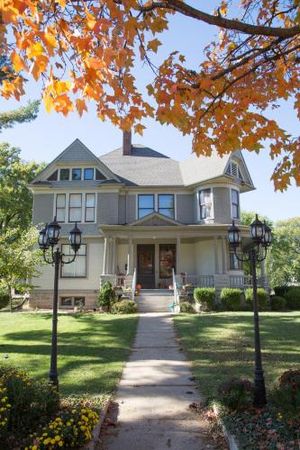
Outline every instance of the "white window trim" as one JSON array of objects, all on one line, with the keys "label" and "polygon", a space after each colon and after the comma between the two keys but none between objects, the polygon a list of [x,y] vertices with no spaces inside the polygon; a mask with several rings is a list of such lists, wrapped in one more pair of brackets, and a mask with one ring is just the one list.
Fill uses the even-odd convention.
[{"label": "white window trim", "polygon": [[135,214],[136,220],[139,220],[139,214],[138,216],[139,208],[138,202],[139,196],[140,195],[153,195],[154,197],[154,213],[159,213],[158,208],[158,196],[161,195],[173,195],[174,199],[174,218],[172,218],[168,216],[163,216],[173,220],[177,220],[177,194],[172,192],[156,192],[158,193],[152,192],[139,192],[135,194],[136,198],[136,210]]},{"label": "white window trim", "polygon": [[[56,216],[56,211],[57,195],[65,194],[66,196],[65,217],[65,221],[59,223],[66,224],[72,224],[76,222],[70,222],[69,219],[69,200],[70,194],[81,194],[82,196],[81,215],[81,219],[80,223],[78,220],[78,223],[83,224],[93,224],[97,223],[97,217],[98,199],[97,192],[93,191],[80,192],[76,191],[73,191],[69,192],[59,192],[55,193],[54,197],[53,212],[53,217]],[[86,195],[89,194],[94,194],[95,196],[95,217],[93,222],[89,221],[85,222],[85,215]]]},{"label": "white window trim", "polygon": [[[85,275],[81,276],[67,276],[63,275],[63,266],[61,266],[60,273],[60,278],[62,279],[66,279],[70,280],[70,279],[74,280],[81,279],[87,279],[88,277],[88,244],[86,243],[81,244],[85,246],[85,255],[77,255],[77,257],[84,256],[85,258]],[[69,243],[62,243],[61,246],[61,251],[63,247],[63,245],[69,245]]]},{"label": "white window trim", "polygon": [[[197,213],[198,221],[204,223],[210,223],[213,221],[214,221],[214,188],[212,187],[202,187],[197,190]],[[200,192],[204,190],[210,190],[212,206],[211,209],[211,216],[206,218],[205,219],[201,218],[200,197]]]},{"label": "white window trim", "polygon": [[[240,198],[240,193],[239,189],[235,188],[230,188],[230,201],[231,215],[231,219],[236,220],[240,220],[241,213]],[[238,201],[239,213],[239,217],[233,217],[233,208],[232,195],[232,191],[234,191],[238,192]]]}]

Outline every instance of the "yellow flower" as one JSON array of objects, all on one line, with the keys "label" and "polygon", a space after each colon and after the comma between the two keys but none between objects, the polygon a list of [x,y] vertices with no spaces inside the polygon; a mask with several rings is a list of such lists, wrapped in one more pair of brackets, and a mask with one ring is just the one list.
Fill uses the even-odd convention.
[{"label": "yellow flower", "polygon": [[63,445],[63,441],[59,441],[61,442],[58,442],[59,447],[63,447],[64,443]]},{"label": "yellow flower", "polygon": [[57,442],[61,440],[59,439],[61,439],[59,435],[57,435],[56,434],[55,439]]}]

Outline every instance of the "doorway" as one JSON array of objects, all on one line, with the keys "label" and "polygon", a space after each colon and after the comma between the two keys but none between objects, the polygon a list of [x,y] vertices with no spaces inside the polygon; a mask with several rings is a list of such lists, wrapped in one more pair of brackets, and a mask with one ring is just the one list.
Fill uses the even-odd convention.
[{"label": "doorway", "polygon": [[155,289],[155,244],[137,244],[137,283],[142,285],[142,289]]}]

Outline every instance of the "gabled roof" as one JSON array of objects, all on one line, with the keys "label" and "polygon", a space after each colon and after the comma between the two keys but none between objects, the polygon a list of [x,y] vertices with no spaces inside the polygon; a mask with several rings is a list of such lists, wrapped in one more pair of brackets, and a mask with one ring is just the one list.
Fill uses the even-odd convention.
[{"label": "gabled roof", "polygon": [[183,182],[180,169],[178,162],[154,150],[144,146],[138,145],[132,145],[132,155],[123,155],[123,149],[119,148],[109,153],[100,156],[99,159],[106,165],[121,179],[128,185],[147,186],[183,186]]},{"label": "gabled roof", "polygon": [[44,170],[40,172],[38,176],[32,181],[32,184],[36,184],[47,179],[59,164],[60,167],[64,163],[68,164],[73,163],[88,163],[92,164],[97,167],[102,174],[109,180],[113,180],[116,182],[120,182],[117,176],[84,145],[77,137],[68,147],[64,150],[49,164],[48,164]]},{"label": "gabled roof", "polygon": [[173,219],[161,214],[157,212],[153,212],[129,224],[131,226],[168,226],[172,225],[174,226],[178,226],[182,225],[181,223]]},{"label": "gabled roof", "polygon": [[206,181],[210,179],[219,177],[225,174],[226,167],[230,158],[230,154],[225,155],[221,158],[216,152],[212,152],[211,156],[205,156],[201,155],[199,157],[194,154],[187,159],[180,162],[181,171],[185,185],[191,185]]}]

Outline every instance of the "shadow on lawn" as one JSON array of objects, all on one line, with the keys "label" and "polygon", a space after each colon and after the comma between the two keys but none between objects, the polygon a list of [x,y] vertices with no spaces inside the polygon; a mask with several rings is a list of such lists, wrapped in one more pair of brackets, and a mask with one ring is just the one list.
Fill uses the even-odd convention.
[{"label": "shadow on lawn", "polygon": [[[120,372],[120,364],[126,360],[129,354],[132,340],[135,330],[134,322],[136,321],[136,317],[104,317],[98,318],[91,315],[73,315],[68,317],[62,325],[58,324],[58,369],[64,393],[82,393],[87,392],[91,394],[110,393],[115,387],[116,378]],[[43,364],[48,371],[48,361],[50,357],[51,329],[51,314],[42,314],[38,317],[48,319],[47,330],[29,330],[4,334],[4,338],[9,342],[1,345],[1,352],[20,355],[28,356],[28,371],[39,369],[39,365]],[[84,328],[77,330],[72,318],[85,324]],[[39,371],[42,377],[46,377],[48,373]],[[42,360],[33,358],[40,355]],[[66,330],[70,322],[70,332]],[[99,374],[97,369],[99,365]]]}]

